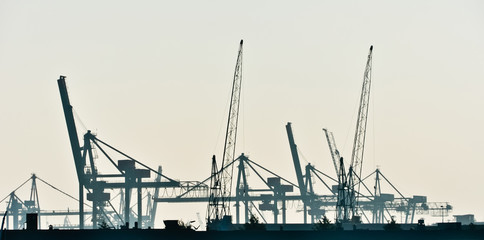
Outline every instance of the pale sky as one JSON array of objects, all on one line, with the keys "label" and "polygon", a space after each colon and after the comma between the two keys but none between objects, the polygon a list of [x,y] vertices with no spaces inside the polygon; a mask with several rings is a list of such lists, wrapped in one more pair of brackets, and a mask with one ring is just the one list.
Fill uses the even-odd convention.
[{"label": "pale sky", "polygon": [[[2,162],[0,197],[6,196],[33,173],[63,190],[77,196],[77,180],[56,80],[61,74],[66,76],[72,105],[86,127],[93,130],[102,139],[154,168],[161,164],[165,175],[182,180],[202,180],[210,175],[211,154],[221,157],[231,84],[240,39],[244,39],[243,83],[237,154],[244,152],[254,161],[295,182],[296,179],[285,129],[286,122],[292,122],[297,145],[302,152],[302,164],[312,163],[319,169],[334,176],[331,158],[322,128],[332,131],[343,157],[350,158],[363,72],[369,47],[374,46],[372,85],[363,176],[371,173],[377,166],[405,196],[424,195],[432,202],[449,202],[454,208],[453,214],[475,214],[478,221],[484,221],[484,195],[482,173],[484,166],[484,94],[484,1],[135,1],[22,1],[0,0],[0,122]],[[73,204],[46,189],[40,193],[41,206],[50,209],[78,208]],[[205,216],[205,205],[185,214],[184,220],[196,219],[196,211]],[[158,213],[172,219],[179,215],[161,204]],[[85,130],[78,121],[78,130]]]}]

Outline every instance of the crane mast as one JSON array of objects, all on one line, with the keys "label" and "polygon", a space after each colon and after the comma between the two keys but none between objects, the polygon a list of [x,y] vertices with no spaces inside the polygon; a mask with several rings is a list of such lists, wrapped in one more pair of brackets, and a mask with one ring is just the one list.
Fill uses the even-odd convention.
[{"label": "crane mast", "polygon": [[[360,186],[360,182],[357,178],[361,177],[364,152],[365,139],[366,135],[367,118],[369,106],[369,102],[371,82],[372,54],[373,46],[371,46],[369,51],[365,69],[359,108],[356,128],[354,141],[352,153],[350,169],[353,169],[347,174],[351,175],[352,181],[351,194],[353,199],[352,200],[354,206],[352,208],[353,211],[352,216],[357,216],[357,207],[358,203],[356,195],[359,191]],[[357,185],[357,190],[355,189],[355,185]]]},{"label": "crane mast", "polygon": [[[240,43],[236,65],[233,80],[230,104],[226,132],[223,156],[220,169],[216,175],[212,183],[208,211],[208,222],[215,220],[220,220],[225,216],[230,216],[230,200],[232,184],[233,163],[230,168],[228,165],[234,160],[236,143],[237,130],[239,111],[242,74],[242,65],[243,39]],[[214,157],[212,165],[216,163]],[[212,175],[214,174],[212,169]]]},{"label": "crane mast", "polygon": [[[351,200],[352,194],[351,189],[352,183],[351,174],[346,174],[345,170],[344,161],[342,157],[339,158],[338,189],[337,198],[336,213],[336,217],[337,221],[342,222],[348,222],[350,219],[350,213],[353,213],[352,198]],[[349,172],[351,172],[353,168],[349,167]]]}]

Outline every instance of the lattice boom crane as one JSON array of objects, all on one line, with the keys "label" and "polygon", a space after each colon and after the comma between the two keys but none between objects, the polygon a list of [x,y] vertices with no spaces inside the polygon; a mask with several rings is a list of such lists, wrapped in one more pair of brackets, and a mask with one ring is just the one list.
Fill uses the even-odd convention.
[{"label": "lattice boom crane", "polygon": [[[352,170],[352,172],[347,173],[352,175],[353,185],[351,191],[352,191],[353,205],[353,211],[352,216],[357,215],[357,206],[358,204],[356,195],[358,191],[359,193],[360,183],[358,177],[361,177],[362,169],[362,165],[364,153],[364,147],[366,134],[367,118],[369,106],[369,102],[371,82],[372,54],[373,46],[371,46],[369,52],[365,69],[359,108],[356,128],[350,167]],[[358,185],[356,190],[354,185]]]},{"label": "lattice boom crane", "polygon": [[230,201],[232,182],[233,165],[228,164],[234,160],[235,153],[237,130],[239,111],[242,76],[242,67],[243,39],[240,43],[233,81],[230,105],[225,140],[223,156],[220,170],[215,174],[219,176],[213,176],[215,180],[212,183],[208,211],[208,223],[213,220],[220,220],[225,216],[230,216]]},{"label": "lattice boom crane", "polygon": [[333,162],[335,169],[336,175],[339,175],[340,155],[338,149],[337,149],[333,134],[333,133],[328,131],[327,129],[323,128],[328,144],[333,161]]}]

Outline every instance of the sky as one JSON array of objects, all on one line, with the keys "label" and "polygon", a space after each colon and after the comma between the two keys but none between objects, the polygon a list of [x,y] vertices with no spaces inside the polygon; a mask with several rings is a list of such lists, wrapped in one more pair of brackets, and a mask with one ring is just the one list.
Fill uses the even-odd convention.
[{"label": "sky", "polygon": [[[77,115],[78,131],[94,130],[98,137],[154,168],[162,164],[164,175],[181,180],[203,180],[210,175],[211,156],[215,154],[221,158],[231,85],[239,41],[244,40],[242,96],[237,148],[237,155],[244,152],[254,161],[295,182],[296,178],[285,130],[286,123],[291,122],[303,165],[310,163],[325,172],[334,174],[330,153],[322,129],[326,128],[333,132],[342,157],[350,158],[362,80],[369,47],[374,46],[371,96],[363,170],[364,176],[379,168],[405,196],[424,195],[432,202],[449,202],[453,207],[452,214],[475,214],[477,221],[484,221],[484,196],[482,174],[484,167],[484,111],[484,18],[482,1],[229,1],[64,1],[57,0],[35,1],[0,0],[0,122],[2,162],[0,197],[6,196],[33,173],[60,189],[75,196],[77,192],[77,180],[56,80],[62,75],[66,76],[71,102]],[[77,206],[45,187],[39,194],[42,207],[53,209]],[[174,219],[181,213],[160,203],[161,215]],[[206,205],[186,212],[185,220],[196,218],[195,212],[205,213]]]}]

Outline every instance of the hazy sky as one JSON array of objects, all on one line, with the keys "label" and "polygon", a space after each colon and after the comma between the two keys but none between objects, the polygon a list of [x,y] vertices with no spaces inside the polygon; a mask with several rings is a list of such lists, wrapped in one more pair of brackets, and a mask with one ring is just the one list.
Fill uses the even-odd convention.
[{"label": "hazy sky", "polygon": [[[239,41],[244,38],[244,53],[242,99],[237,152],[249,154],[251,159],[296,182],[284,125],[292,121],[297,145],[302,153],[302,164],[313,163],[319,170],[335,175],[322,127],[333,132],[343,157],[350,158],[358,104],[366,58],[370,45],[374,45],[372,88],[363,175],[370,174],[377,166],[406,196],[425,195],[433,202],[450,202],[456,214],[474,213],[478,221],[484,221],[484,195],[482,173],[484,166],[484,93],[484,1],[135,1],[22,1],[0,0],[0,122],[2,163],[0,197],[6,196],[33,173],[73,195],[77,194],[77,180],[56,81],[61,74],[66,76],[72,105],[86,127],[96,132],[99,137],[154,168],[161,164],[166,175],[180,180],[201,180],[210,175],[211,154],[221,155],[231,84]],[[64,209],[67,201],[47,189],[40,195],[42,207]],[[159,214],[171,214],[169,218],[175,218],[176,214],[160,204]],[[205,208],[201,207],[184,217],[196,219],[195,211],[205,215]],[[78,121],[79,131],[85,130]]]}]

